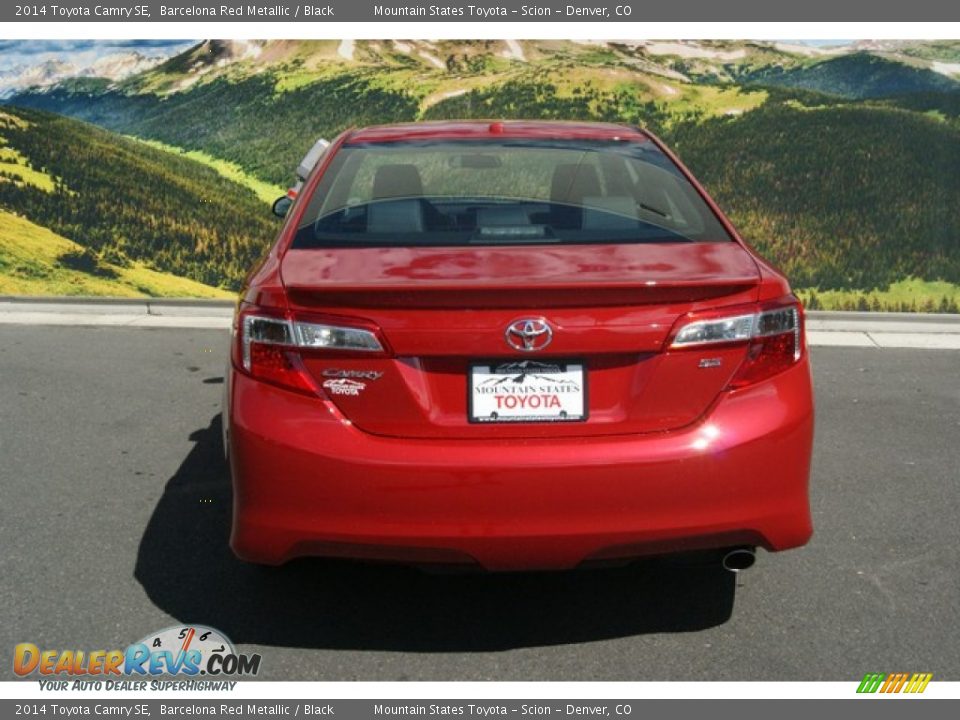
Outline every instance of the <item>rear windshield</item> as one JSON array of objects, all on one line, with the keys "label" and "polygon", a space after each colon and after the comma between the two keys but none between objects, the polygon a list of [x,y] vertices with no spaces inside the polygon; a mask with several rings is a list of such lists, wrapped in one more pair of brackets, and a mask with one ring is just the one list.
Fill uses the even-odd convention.
[{"label": "rear windshield", "polygon": [[334,156],[308,206],[293,243],[294,248],[362,246],[441,246],[543,244],[672,242],[719,242],[731,239],[714,214],[672,161],[650,141],[571,141],[512,139],[473,141],[425,141],[344,145]]}]

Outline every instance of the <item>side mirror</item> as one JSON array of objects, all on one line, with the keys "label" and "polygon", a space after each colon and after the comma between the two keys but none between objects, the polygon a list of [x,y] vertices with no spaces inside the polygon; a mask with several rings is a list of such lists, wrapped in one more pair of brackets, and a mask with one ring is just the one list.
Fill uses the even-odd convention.
[{"label": "side mirror", "polygon": [[284,218],[288,212],[294,201],[288,196],[284,195],[275,200],[272,206],[272,211],[274,215],[280,218]]}]

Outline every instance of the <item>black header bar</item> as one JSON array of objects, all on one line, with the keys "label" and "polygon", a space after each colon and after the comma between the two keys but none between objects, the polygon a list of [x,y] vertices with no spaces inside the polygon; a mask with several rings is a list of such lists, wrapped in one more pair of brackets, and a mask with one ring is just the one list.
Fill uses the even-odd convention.
[{"label": "black header bar", "polygon": [[912,0],[908,3],[891,0],[872,0],[865,2],[830,0],[807,0],[802,3],[774,2],[767,0],[688,0],[673,3],[660,0],[541,0],[537,2],[472,0],[468,1],[406,2],[395,0],[319,0],[308,2],[301,0],[134,0],[58,0],[54,2],[17,2],[0,6],[0,23],[29,22],[258,22],[314,23],[379,21],[384,22],[572,22],[576,23],[659,22],[953,22],[960,21],[960,2],[945,3],[940,0]]}]

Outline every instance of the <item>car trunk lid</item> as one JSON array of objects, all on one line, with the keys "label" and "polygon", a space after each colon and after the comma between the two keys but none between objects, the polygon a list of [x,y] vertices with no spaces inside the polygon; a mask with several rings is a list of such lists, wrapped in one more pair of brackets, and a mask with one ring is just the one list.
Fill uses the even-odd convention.
[{"label": "car trunk lid", "polygon": [[[281,272],[293,313],[319,313],[378,325],[392,354],[388,358],[305,354],[305,366],[347,418],[364,431],[391,436],[461,438],[575,436],[663,431],[690,423],[700,416],[723,388],[743,358],[743,346],[709,350],[711,367],[700,368],[701,351],[666,352],[663,346],[674,323],[682,314],[710,307],[756,301],[759,273],[751,256],[736,242],[564,246],[352,248],[289,250],[283,258]],[[476,390],[470,383],[471,369],[479,366],[513,372],[524,361],[552,367],[582,366],[585,419],[567,422],[471,422],[470,409]],[[546,323],[553,334],[547,346],[528,352],[510,345],[506,329],[527,319]],[[514,374],[524,380],[536,367]]]}]

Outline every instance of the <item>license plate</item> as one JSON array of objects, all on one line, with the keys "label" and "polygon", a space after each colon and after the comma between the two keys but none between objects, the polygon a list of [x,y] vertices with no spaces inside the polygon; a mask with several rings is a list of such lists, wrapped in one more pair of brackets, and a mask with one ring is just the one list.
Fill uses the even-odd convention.
[{"label": "license plate", "polygon": [[586,419],[586,374],[583,364],[578,362],[524,361],[477,363],[470,366],[469,389],[469,421],[474,422],[496,423],[513,422],[557,422],[582,421]]}]

